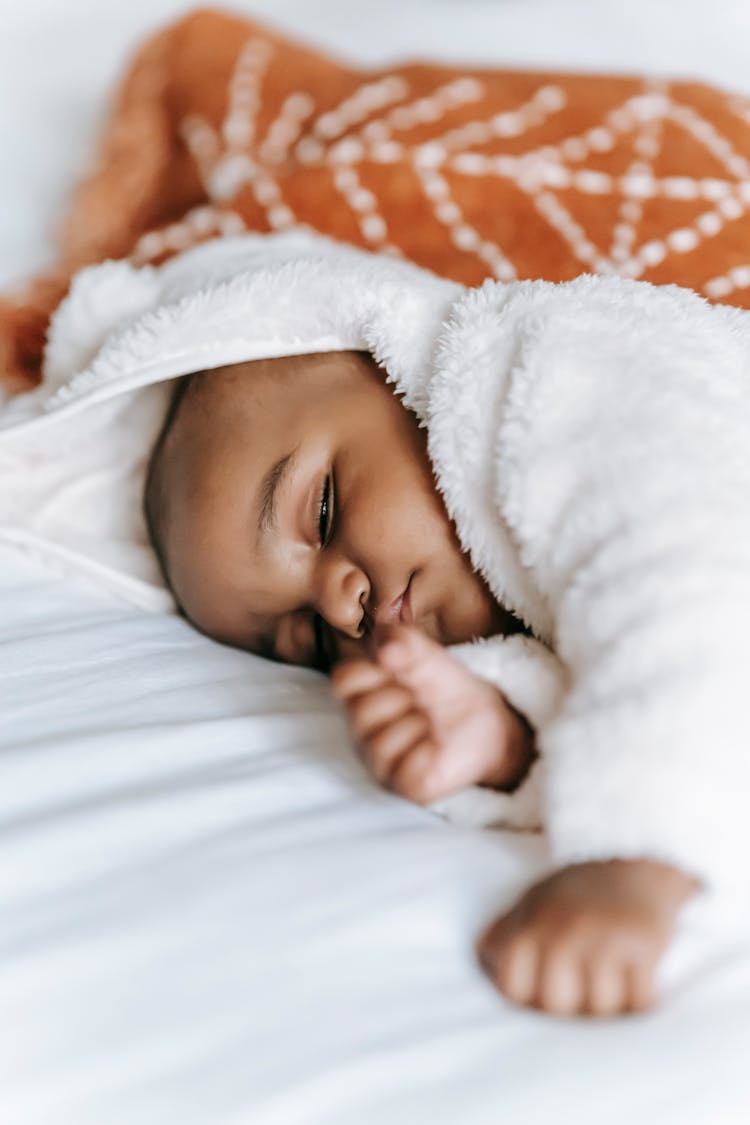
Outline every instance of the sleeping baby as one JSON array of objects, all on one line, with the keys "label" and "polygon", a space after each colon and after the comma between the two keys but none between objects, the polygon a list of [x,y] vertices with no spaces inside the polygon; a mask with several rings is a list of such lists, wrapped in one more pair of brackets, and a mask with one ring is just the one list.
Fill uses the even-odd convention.
[{"label": "sleeping baby", "polygon": [[[375,781],[462,824],[545,829],[550,871],[480,937],[478,951],[487,974],[509,1000],[560,1015],[616,1015],[652,1005],[660,960],[686,900],[747,892],[747,640],[750,633],[750,332],[747,312],[708,304],[688,290],[586,276],[566,284],[492,282],[474,291],[386,255],[371,255],[304,232],[213,240],[156,268],[111,262],[82,272],[53,320],[42,387],[10,404],[0,430],[0,461],[17,481],[45,480],[43,503],[16,488],[13,511],[0,513],[0,533],[69,569],[74,565],[132,602],[157,610],[173,602],[201,631],[272,659],[329,671],[364,760]],[[19,475],[20,453],[33,459],[34,474]]]},{"label": "sleeping baby", "polygon": [[[559,1014],[609,1015],[646,1008],[653,1001],[655,971],[681,906],[709,873],[700,850],[722,852],[721,837],[732,832],[731,800],[720,809],[714,790],[743,743],[734,721],[744,695],[733,638],[747,635],[750,583],[747,344],[739,330],[746,314],[710,308],[690,293],[585,277],[567,286],[489,284],[455,302],[441,324],[419,389],[367,352],[350,349],[267,357],[189,375],[179,385],[150,464],[146,493],[147,521],[168,582],[185,616],[213,638],[277,659],[329,671],[368,769],[376,781],[409,800],[429,805],[474,786],[513,796],[543,785],[543,814],[560,865],[485,933],[478,947],[483,966],[508,999]],[[346,278],[348,261],[334,257],[315,267]],[[312,294],[321,278],[306,278],[308,305],[322,305]],[[271,287],[287,307],[291,296],[276,277]],[[411,295],[404,285],[390,296],[408,308]],[[275,318],[269,293],[257,315]],[[285,265],[292,290],[304,293]],[[704,824],[712,842],[698,844]]]},{"label": "sleeping baby", "polygon": [[[149,524],[169,583],[187,617],[211,637],[273,658],[332,671],[335,693],[344,701],[367,768],[378,782],[413,802],[430,803],[473,784],[513,791],[527,774],[536,752],[531,727],[492,683],[471,673],[444,647],[516,631],[518,627],[461,546],[435,482],[423,429],[385,382],[373,359],[357,352],[341,352],[256,361],[189,376],[179,388],[151,464],[146,495]],[[669,937],[678,908],[696,885],[690,874],[671,865],[645,858],[568,865],[535,887],[482,938],[479,957],[508,998],[556,1013],[604,1015],[644,1008],[652,1001],[654,966]]]}]

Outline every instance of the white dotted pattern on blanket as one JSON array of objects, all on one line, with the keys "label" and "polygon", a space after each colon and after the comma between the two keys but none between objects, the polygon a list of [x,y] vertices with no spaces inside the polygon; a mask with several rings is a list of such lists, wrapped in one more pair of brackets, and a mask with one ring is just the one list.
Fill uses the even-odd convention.
[{"label": "white dotted pattern on blanket", "polygon": [[[279,183],[279,171],[291,156],[302,165],[331,168],[334,186],[354,217],[365,241],[374,249],[397,255],[402,252],[390,235],[376,193],[363,184],[359,167],[363,162],[410,165],[437,220],[456,249],[479,258],[491,275],[510,281],[518,275],[508,251],[468,222],[450,185],[466,178],[488,176],[513,181],[585,269],[637,278],[672,255],[688,253],[746,214],[750,203],[750,164],[719,131],[693,108],[671,99],[667,83],[646,78],[643,91],[603,114],[601,122],[556,144],[530,147],[522,153],[493,155],[474,149],[496,139],[518,139],[565,107],[566,92],[552,83],[540,87],[528,101],[511,110],[472,120],[423,142],[410,142],[406,134],[416,126],[437,123],[454,108],[483,101],[483,82],[468,75],[437,86],[431,95],[411,99],[408,81],[396,74],[365,83],[336,106],[317,114],[314,96],[304,90],[289,94],[262,139],[256,136],[265,75],[274,49],[264,38],[252,37],[240,53],[229,86],[227,114],[218,131],[200,116],[185,117],[180,132],[193,158],[212,206],[196,208],[181,222],[141,237],[133,258],[144,263],[172,250],[181,250],[210,233],[236,233],[245,228],[241,218],[226,208],[242,187],[249,188],[273,230],[288,229],[299,222]],[[705,148],[726,171],[725,177],[655,176],[653,169],[666,121],[679,128]],[[561,192],[620,197],[608,248],[598,247],[560,199]],[[637,233],[646,200],[705,200],[707,206],[691,224],[674,227],[638,246]],[[632,134],[634,159],[619,177],[585,165],[590,155],[611,151],[621,136]],[[750,285],[750,266],[744,264],[706,282],[703,292],[717,300]],[[735,97],[730,110],[750,125],[750,100]]]}]

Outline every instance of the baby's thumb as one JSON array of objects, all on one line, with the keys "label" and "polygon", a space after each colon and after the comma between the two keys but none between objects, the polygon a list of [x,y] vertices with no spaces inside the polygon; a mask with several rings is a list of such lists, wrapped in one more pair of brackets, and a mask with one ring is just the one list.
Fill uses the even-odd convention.
[{"label": "baby's thumb", "polygon": [[375,637],[377,648],[376,658],[379,664],[396,675],[407,675],[411,672],[420,671],[429,660],[443,650],[424,633],[415,627],[398,624],[386,626],[376,632]]}]

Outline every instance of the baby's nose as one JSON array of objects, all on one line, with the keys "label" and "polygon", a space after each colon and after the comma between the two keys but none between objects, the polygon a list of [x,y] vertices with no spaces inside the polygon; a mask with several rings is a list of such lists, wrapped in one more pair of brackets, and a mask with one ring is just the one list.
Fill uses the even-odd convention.
[{"label": "baby's nose", "polygon": [[332,557],[326,564],[322,574],[323,578],[316,607],[320,615],[339,636],[356,639],[369,632],[366,609],[366,604],[370,589],[368,580],[362,570],[342,557]]}]

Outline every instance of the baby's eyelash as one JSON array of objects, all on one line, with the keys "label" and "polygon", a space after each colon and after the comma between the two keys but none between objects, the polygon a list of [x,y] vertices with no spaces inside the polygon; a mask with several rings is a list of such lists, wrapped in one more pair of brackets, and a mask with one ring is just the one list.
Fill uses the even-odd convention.
[{"label": "baby's eyelash", "polygon": [[324,547],[330,536],[330,532],[332,525],[332,478],[329,473],[326,477],[320,499],[318,513],[318,525],[320,545]]}]

